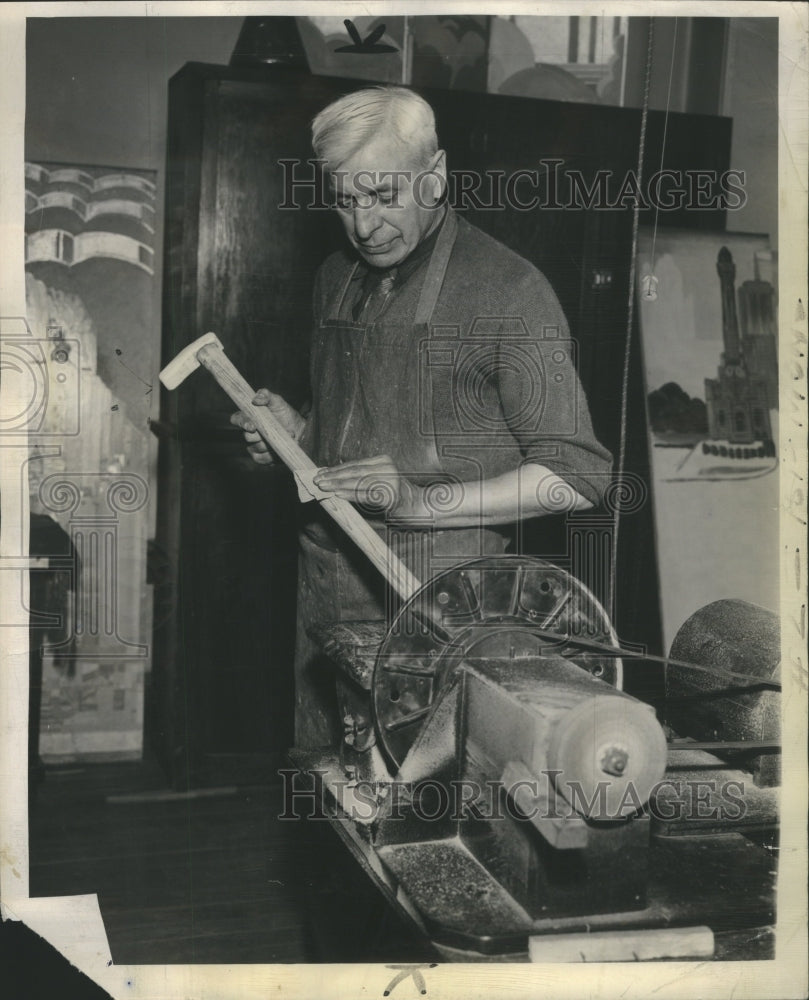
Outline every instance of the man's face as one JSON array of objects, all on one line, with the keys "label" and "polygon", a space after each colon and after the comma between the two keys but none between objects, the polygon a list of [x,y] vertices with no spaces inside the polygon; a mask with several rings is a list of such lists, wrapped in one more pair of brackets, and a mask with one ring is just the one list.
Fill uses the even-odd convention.
[{"label": "man's face", "polygon": [[441,217],[438,209],[445,182],[445,160],[443,151],[439,151],[425,164],[393,137],[381,135],[363,147],[330,173],[338,213],[350,242],[367,264],[373,267],[386,268],[400,264],[429,232]]}]

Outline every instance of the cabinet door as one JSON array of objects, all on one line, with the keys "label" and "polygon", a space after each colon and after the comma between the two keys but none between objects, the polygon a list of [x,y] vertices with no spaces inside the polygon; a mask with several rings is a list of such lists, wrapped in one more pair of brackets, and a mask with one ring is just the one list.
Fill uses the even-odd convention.
[{"label": "cabinet door", "polygon": [[[158,609],[150,718],[153,741],[177,784],[247,776],[251,759],[261,768],[291,744],[296,499],[285,474],[254,466],[227,420],[233,406],[204,371],[163,399],[158,542],[172,568],[165,609]],[[316,203],[308,121],[333,98],[365,84],[279,68],[244,71],[190,64],[171,81],[163,345],[164,363],[206,330],[215,330],[233,361],[256,387],[268,386],[300,405],[306,394],[311,288],[316,267],[343,240],[336,219]],[[570,208],[560,190],[559,206],[528,210],[508,201],[494,210],[469,199],[466,217],[544,270],[556,289],[578,346],[578,366],[598,437],[616,454],[619,448],[628,304],[632,209]],[[448,91],[422,91],[433,106],[450,170],[510,176],[557,159],[561,176],[577,170],[589,186],[600,169],[622,176],[636,165],[641,114],[633,110]],[[651,505],[622,523],[618,562],[623,599],[616,607],[617,630],[623,639],[659,648],[657,575]],[[666,165],[693,162],[694,135],[700,139],[700,167],[726,167],[728,132],[722,120],[669,116]],[[646,418],[638,345],[633,343],[629,376],[626,470],[648,477]],[[567,525],[544,518],[526,531],[525,550],[566,557]],[[646,171],[660,166],[661,122],[650,117]]]},{"label": "cabinet door", "polygon": [[[234,405],[204,370],[163,396],[158,543],[168,559],[171,586],[155,634],[157,663],[151,701],[151,739],[176,785],[263,778],[292,741],[292,662],[294,647],[297,498],[284,471],[256,466],[246,453],[241,435],[228,423]],[[295,178],[312,176],[307,121],[340,92],[338,85],[302,74],[232,74],[225,68],[190,65],[171,82],[163,349],[163,363],[207,330],[216,331],[232,361],[255,387],[268,386],[299,406],[306,394],[311,291],[315,269],[340,238],[334,220],[325,210],[279,209],[288,194],[286,183],[296,159]]]},{"label": "cabinet door", "polygon": [[[468,188],[466,217],[537,266],[549,279],[568,319],[578,369],[598,438],[617,456],[620,439],[623,360],[626,340],[632,213],[629,207],[605,211],[596,198],[589,206],[580,191],[598,190],[598,174],[609,174],[612,191],[636,164],[640,114],[623,109],[486,95],[473,102],[456,93],[430,95],[437,109],[439,132],[451,165],[462,166],[470,176],[459,185]],[[633,578],[642,576],[648,584],[630,601],[616,600],[614,609],[619,635],[654,647],[659,641],[659,614],[655,589],[647,582],[657,580],[651,511],[649,507],[622,529],[620,558],[623,584],[634,592]],[[577,564],[572,521],[562,514],[526,522],[520,529],[519,544],[524,551],[564,563],[586,583],[603,603],[608,605],[609,565]],[[632,402],[630,436],[633,446],[625,469],[637,475],[648,476],[645,414],[640,369],[633,369],[629,392]],[[609,510],[600,510],[590,517],[594,531],[609,534],[612,528]],[[497,172],[503,177],[499,199],[490,197]],[[474,191],[475,175],[485,178]]]},{"label": "cabinet door", "polygon": [[[466,217],[532,262],[546,274],[562,303],[577,350],[577,365],[597,435],[617,460],[623,436],[624,470],[631,482],[649,482],[649,443],[638,323],[628,329],[634,205],[631,198],[619,194],[640,190],[640,224],[723,230],[726,212],[717,203],[698,212],[687,209],[687,197],[698,176],[719,178],[729,167],[730,119],[698,115],[651,112],[647,120],[642,171],[638,165],[641,125],[640,110],[509,97],[432,91],[428,96],[436,111],[438,129],[451,168],[467,170]],[[645,503],[620,518],[619,542],[613,550],[618,584],[611,614],[622,641],[662,653],[655,532],[651,496],[647,490]],[[524,550],[563,561],[573,559],[572,567],[606,605],[610,567],[577,565],[567,517],[537,519],[523,526],[521,542]],[[655,213],[648,183],[663,168],[671,178],[658,190],[679,184],[685,194],[680,207]],[[657,693],[647,688],[648,669],[629,667],[627,676],[638,681],[637,693]],[[611,533],[610,510],[596,511],[592,518]],[[504,177],[500,201],[490,196],[496,171]],[[507,191],[507,179],[521,174],[524,179]]]}]

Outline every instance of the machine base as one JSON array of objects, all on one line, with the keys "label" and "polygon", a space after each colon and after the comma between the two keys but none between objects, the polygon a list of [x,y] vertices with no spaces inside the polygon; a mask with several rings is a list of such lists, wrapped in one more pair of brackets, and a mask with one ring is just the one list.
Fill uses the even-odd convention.
[{"label": "machine base", "polygon": [[[714,959],[771,958],[774,911],[775,861],[771,853],[737,833],[650,838],[646,907],[631,911],[572,915],[533,919],[477,860],[457,836],[437,840],[374,846],[371,828],[351,818],[332,790],[345,787],[345,774],[334,750],[291,751],[290,760],[300,773],[320,772],[319,788],[324,813],[351,852],[385,897],[448,961],[528,961],[528,938],[595,931],[646,930],[704,925],[710,927],[716,940]],[[619,867],[614,878],[622,878]]]}]

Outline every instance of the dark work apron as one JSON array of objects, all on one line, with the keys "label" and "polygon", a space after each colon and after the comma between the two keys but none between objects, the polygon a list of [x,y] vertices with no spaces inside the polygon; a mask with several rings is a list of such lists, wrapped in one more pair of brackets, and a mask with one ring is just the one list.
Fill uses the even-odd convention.
[{"label": "dark work apron", "polygon": [[[330,317],[320,324],[313,342],[313,407],[300,443],[320,468],[352,460],[388,453],[402,475],[415,481],[434,479],[443,472],[432,426],[431,386],[428,378],[420,378],[420,343],[429,336],[430,325],[457,233],[457,219],[450,210],[434,246],[412,322],[403,325],[384,320],[394,294],[370,326],[339,319],[356,266],[349,273],[333,303]],[[295,669],[295,745],[303,748],[337,744],[343,736],[336,701],[334,670],[306,631],[315,622],[386,619],[391,613],[384,579],[369,561],[323,512],[308,503],[305,509],[315,515],[300,533],[300,548]],[[374,527],[422,583],[440,569],[477,555],[505,550],[506,538],[494,531],[477,529],[393,530],[380,521]]]}]

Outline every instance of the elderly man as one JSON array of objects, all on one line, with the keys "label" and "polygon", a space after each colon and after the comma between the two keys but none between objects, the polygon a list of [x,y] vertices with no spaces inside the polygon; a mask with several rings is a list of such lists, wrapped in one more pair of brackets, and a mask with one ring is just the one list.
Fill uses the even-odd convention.
[{"label": "elderly man", "polygon": [[[610,455],[594,437],[588,409],[569,354],[567,322],[550,284],[535,267],[458,216],[446,204],[446,156],[438,145],[432,108],[412,91],[397,87],[375,87],[346,95],[321,111],[312,124],[313,149],[328,175],[349,246],[326,259],[316,275],[311,363],[311,409],[305,418],[277,395],[261,389],[255,402],[267,405],[320,468],[314,482],[321,489],[362,505],[376,519],[391,545],[418,576],[459,559],[503,551],[508,540],[495,526],[569,509],[584,509],[598,502],[610,469]],[[296,745],[312,746],[333,742],[339,737],[333,683],[305,629],[313,620],[353,620],[385,617],[384,586],[377,573],[314,502],[306,505],[301,543],[296,662]],[[272,456],[247,419],[236,413],[255,461],[272,462]]]}]

